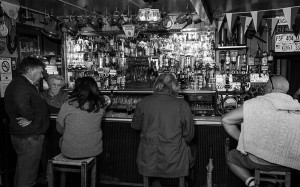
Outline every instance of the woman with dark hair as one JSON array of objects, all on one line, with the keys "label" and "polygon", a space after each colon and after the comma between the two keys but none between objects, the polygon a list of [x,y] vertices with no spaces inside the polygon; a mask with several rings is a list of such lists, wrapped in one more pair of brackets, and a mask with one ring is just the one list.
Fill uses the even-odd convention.
[{"label": "woman with dark hair", "polygon": [[57,131],[63,135],[60,142],[61,152],[65,157],[70,158],[76,159],[90,157],[98,155],[102,152],[103,148],[102,144],[102,138],[101,121],[108,103],[105,98],[106,97],[101,96],[95,80],[91,77],[83,77],[78,81],[76,82],[75,87],[68,101],[63,104],[57,118]]},{"label": "woman with dark hair", "polygon": [[137,164],[139,169],[139,173],[144,176],[153,177],[150,181],[152,181],[152,187],[161,186],[158,178],[172,178],[185,176],[189,176],[190,169],[193,165],[194,159],[189,145],[194,137],[194,125],[191,110],[187,102],[182,99],[177,98],[178,88],[179,87],[176,78],[173,74],[161,74],[154,83],[154,94],[146,97],[138,103],[133,118],[131,126],[137,130],[141,130],[140,137],[140,142],[137,157]]}]

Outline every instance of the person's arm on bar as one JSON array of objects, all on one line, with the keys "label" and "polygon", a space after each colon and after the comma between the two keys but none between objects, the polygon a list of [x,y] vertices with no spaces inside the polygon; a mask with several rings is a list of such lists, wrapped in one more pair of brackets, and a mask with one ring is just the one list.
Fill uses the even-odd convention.
[{"label": "person's arm on bar", "polygon": [[299,99],[298,98],[300,94],[300,88],[298,88],[296,92],[293,94],[293,98],[295,99]]},{"label": "person's arm on bar", "polygon": [[240,134],[240,130],[238,127],[243,121],[243,106],[242,106],[238,108],[233,110],[226,114],[225,114],[221,120],[221,121],[226,132],[232,137],[237,140],[239,139]]},{"label": "person's arm on bar", "polygon": [[137,130],[141,130],[142,123],[141,114],[141,108],[140,103],[138,103],[135,110],[132,120],[131,126],[132,128]]},{"label": "person's arm on bar", "polygon": [[69,103],[64,103],[61,108],[58,114],[56,121],[56,128],[59,133],[62,134],[64,133],[64,129],[65,123],[64,123],[66,115],[67,117],[67,112],[66,105]]}]

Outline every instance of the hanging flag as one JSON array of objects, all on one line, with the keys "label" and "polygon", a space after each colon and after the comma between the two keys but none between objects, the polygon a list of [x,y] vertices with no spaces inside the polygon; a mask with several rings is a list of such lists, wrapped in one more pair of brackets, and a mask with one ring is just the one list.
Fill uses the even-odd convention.
[{"label": "hanging flag", "polygon": [[229,13],[224,14],[226,15],[226,16],[228,27],[229,32],[231,33],[232,29],[233,26],[236,20],[237,16],[237,14]]},{"label": "hanging flag", "polygon": [[291,30],[293,24],[295,23],[295,19],[298,11],[300,7],[290,7],[286,8],[283,8],[283,10],[284,16],[288,24],[288,26]]},{"label": "hanging flag", "polygon": [[267,23],[266,24],[266,19],[262,19],[261,22],[261,23],[258,29],[258,32],[260,36],[261,37],[264,31],[265,27]]},{"label": "hanging flag", "polygon": [[242,27],[243,34],[245,34],[245,24],[246,18],[247,17],[243,16],[238,17],[240,18],[240,22]]},{"label": "hanging flag", "polygon": [[218,22],[218,26],[217,24],[218,28],[218,33],[222,25],[224,18],[225,17],[221,17],[219,21]]},{"label": "hanging flag", "polygon": [[271,19],[266,19],[267,24],[268,26],[271,30],[270,29],[271,33],[270,31],[271,37],[274,33],[274,31],[279,21],[279,18],[269,18]]},{"label": "hanging flag", "polygon": [[244,35],[248,29],[249,25],[251,24],[252,18],[253,17],[246,17],[244,25]]},{"label": "hanging flag", "polygon": [[255,29],[256,33],[258,28],[258,27],[264,14],[264,12],[262,11],[251,11],[252,19],[253,17],[253,22]]},{"label": "hanging flag", "polygon": [[215,28],[213,29],[217,28],[216,25],[217,25],[216,20],[214,20],[211,25],[211,28]]}]

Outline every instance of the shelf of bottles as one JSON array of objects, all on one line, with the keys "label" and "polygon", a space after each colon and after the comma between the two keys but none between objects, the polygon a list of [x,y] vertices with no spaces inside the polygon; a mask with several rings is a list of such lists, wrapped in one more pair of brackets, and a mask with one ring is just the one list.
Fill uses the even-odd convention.
[{"label": "shelf of bottles", "polygon": [[217,67],[215,61],[214,38],[214,32],[200,31],[202,32],[196,32],[174,33],[167,35],[160,36],[159,34],[145,34],[137,38],[127,38],[123,35],[105,36],[84,36],[75,38],[70,36],[65,37],[66,51],[65,50],[66,57],[67,77],[69,89],[73,89],[76,78],[84,76],[91,76],[95,78],[101,90],[113,90],[128,89],[151,88],[156,77],[160,74],[166,72],[174,73],[178,79],[182,90],[198,91],[201,90],[216,90],[215,78]]}]

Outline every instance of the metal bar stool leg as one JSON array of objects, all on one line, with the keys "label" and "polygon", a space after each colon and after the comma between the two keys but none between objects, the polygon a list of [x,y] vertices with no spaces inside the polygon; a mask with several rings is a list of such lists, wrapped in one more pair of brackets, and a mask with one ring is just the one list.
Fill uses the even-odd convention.
[{"label": "metal bar stool leg", "polygon": [[290,187],[291,185],[291,172],[286,172],[285,177],[285,187]]},{"label": "metal bar stool leg", "polygon": [[87,187],[87,163],[85,162],[83,162],[81,166],[81,187]]},{"label": "metal bar stool leg", "polygon": [[91,173],[91,187],[96,187],[96,169],[97,161],[96,163],[97,159],[95,159],[94,165],[93,165]]},{"label": "metal bar stool leg", "polygon": [[48,163],[48,172],[47,176],[48,174],[47,178],[48,182],[48,187],[55,187],[54,175],[53,166],[52,160],[49,160]]},{"label": "metal bar stool leg", "polygon": [[258,187],[259,187],[260,183],[260,171],[259,170],[255,170],[255,186]]},{"label": "metal bar stool leg", "polygon": [[144,187],[149,187],[149,178],[146,176],[144,176],[143,179]]},{"label": "metal bar stool leg", "polygon": [[185,177],[179,177],[179,187],[185,187]]},{"label": "metal bar stool leg", "polygon": [[62,171],[61,170],[60,177],[61,175],[60,182],[60,187],[65,187],[66,179],[66,172]]}]

